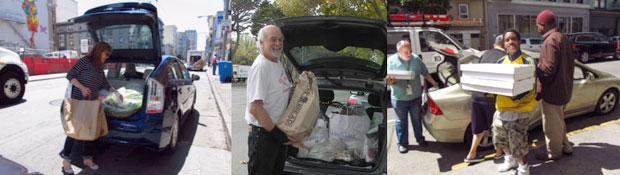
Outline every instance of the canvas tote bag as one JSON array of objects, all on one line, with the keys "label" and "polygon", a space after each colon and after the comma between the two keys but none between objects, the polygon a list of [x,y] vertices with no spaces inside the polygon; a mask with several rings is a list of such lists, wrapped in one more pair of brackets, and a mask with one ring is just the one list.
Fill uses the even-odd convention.
[{"label": "canvas tote bag", "polygon": [[301,141],[311,133],[320,115],[318,87],[315,75],[311,72],[303,72],[299,77],[298,83],[293,92],[286,110],[277,123],[278,128],[288,135],[299,141]]}]

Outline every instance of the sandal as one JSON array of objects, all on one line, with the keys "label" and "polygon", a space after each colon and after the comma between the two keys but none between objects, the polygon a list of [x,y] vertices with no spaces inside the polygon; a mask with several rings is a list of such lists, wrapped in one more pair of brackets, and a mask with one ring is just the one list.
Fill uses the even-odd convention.
[{"label": "sandal", "polygon": [[85,164],[87,163],[83,163],[84,165],[90,169],[94,170],[98,170],[99,168],[99,166],[98,165],[93,162],[95,161],[89,160],[93,163],[90,165]]},{"label": "sandal", "polygon": [[474,163],[481,162],[485,160],[485,157],[481,156],[480,156],[476,155],[478,156],[473,157],[475,158],[469,159],[466,157],[464,160],[465,163]]},{"label": "sandal", "polygon": [[498,155],[496,154],[495,153],[494,159],[497,160],[503,158],[505,154],[503,153]]},{"label": "sandal", "polygon": [[65,168],[63,167],[61,167],[61,171],[63,174],[64,175],[75,175],[74,171],[72,170],[74,169],[65,170]]}]

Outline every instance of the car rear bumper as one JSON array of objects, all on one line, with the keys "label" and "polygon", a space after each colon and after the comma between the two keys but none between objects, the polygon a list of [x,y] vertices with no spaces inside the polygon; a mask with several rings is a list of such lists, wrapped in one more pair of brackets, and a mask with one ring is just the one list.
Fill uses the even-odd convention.
[{"label": "car rear bumper", "polygon": [[444,116],[438,116],[428,112],[423,116],[423,123],[425,127],[429,132],[438,142],[455,143],[462,143],[463,141],[465,132],[469,121],[457,120],[449,120]]},{"label": "car rear bumper", "polygon": [[160,146],[162,141],[161,137],[163,132],[161,119],[157,117],[152,117],[147,123],[142,120],[134,121],[123,120],[117,119],[108,119],[109,132],[106,136],[102,138],[103,141],[116,144],[126,144],[131,145],[144,146],[151,149],[161,149]]}]

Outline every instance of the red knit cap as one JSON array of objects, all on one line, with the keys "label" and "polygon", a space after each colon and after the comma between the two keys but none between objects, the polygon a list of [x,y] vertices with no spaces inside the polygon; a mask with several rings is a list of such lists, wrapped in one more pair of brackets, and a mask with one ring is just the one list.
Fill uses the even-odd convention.
[{"label": "red knit cap", "polygon": [[550,10],[545,10],[541,12],[537,15],[536,22],[538,24],[546,25],[544,26],[550,25],[554,26],[556,22],[556,18],[554,13]]}]

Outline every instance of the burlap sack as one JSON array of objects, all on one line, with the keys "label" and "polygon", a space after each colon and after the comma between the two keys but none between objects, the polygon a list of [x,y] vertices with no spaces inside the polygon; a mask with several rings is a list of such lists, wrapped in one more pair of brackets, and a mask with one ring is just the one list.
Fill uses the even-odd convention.
[{"label": "burlap sack", "polygon": [[85,100],[65,99],[63,112],[61,116],[62,125],[66,135],[77,140],[82,140],[91,141],[96,139],[102,136],[107,135],[108,131],[107,121],[106,120],[104,111],[101,102],[97,100],[91,101]]},{"label": "burlap sack", "polygon": [[310,72],[305,72],[300,75],[299,80],[293,92],[286,110],[277,123],[278,128],[288,135],[299,141],[301,141],[311,133],[320,115],[318,87],[314,74]]}]

